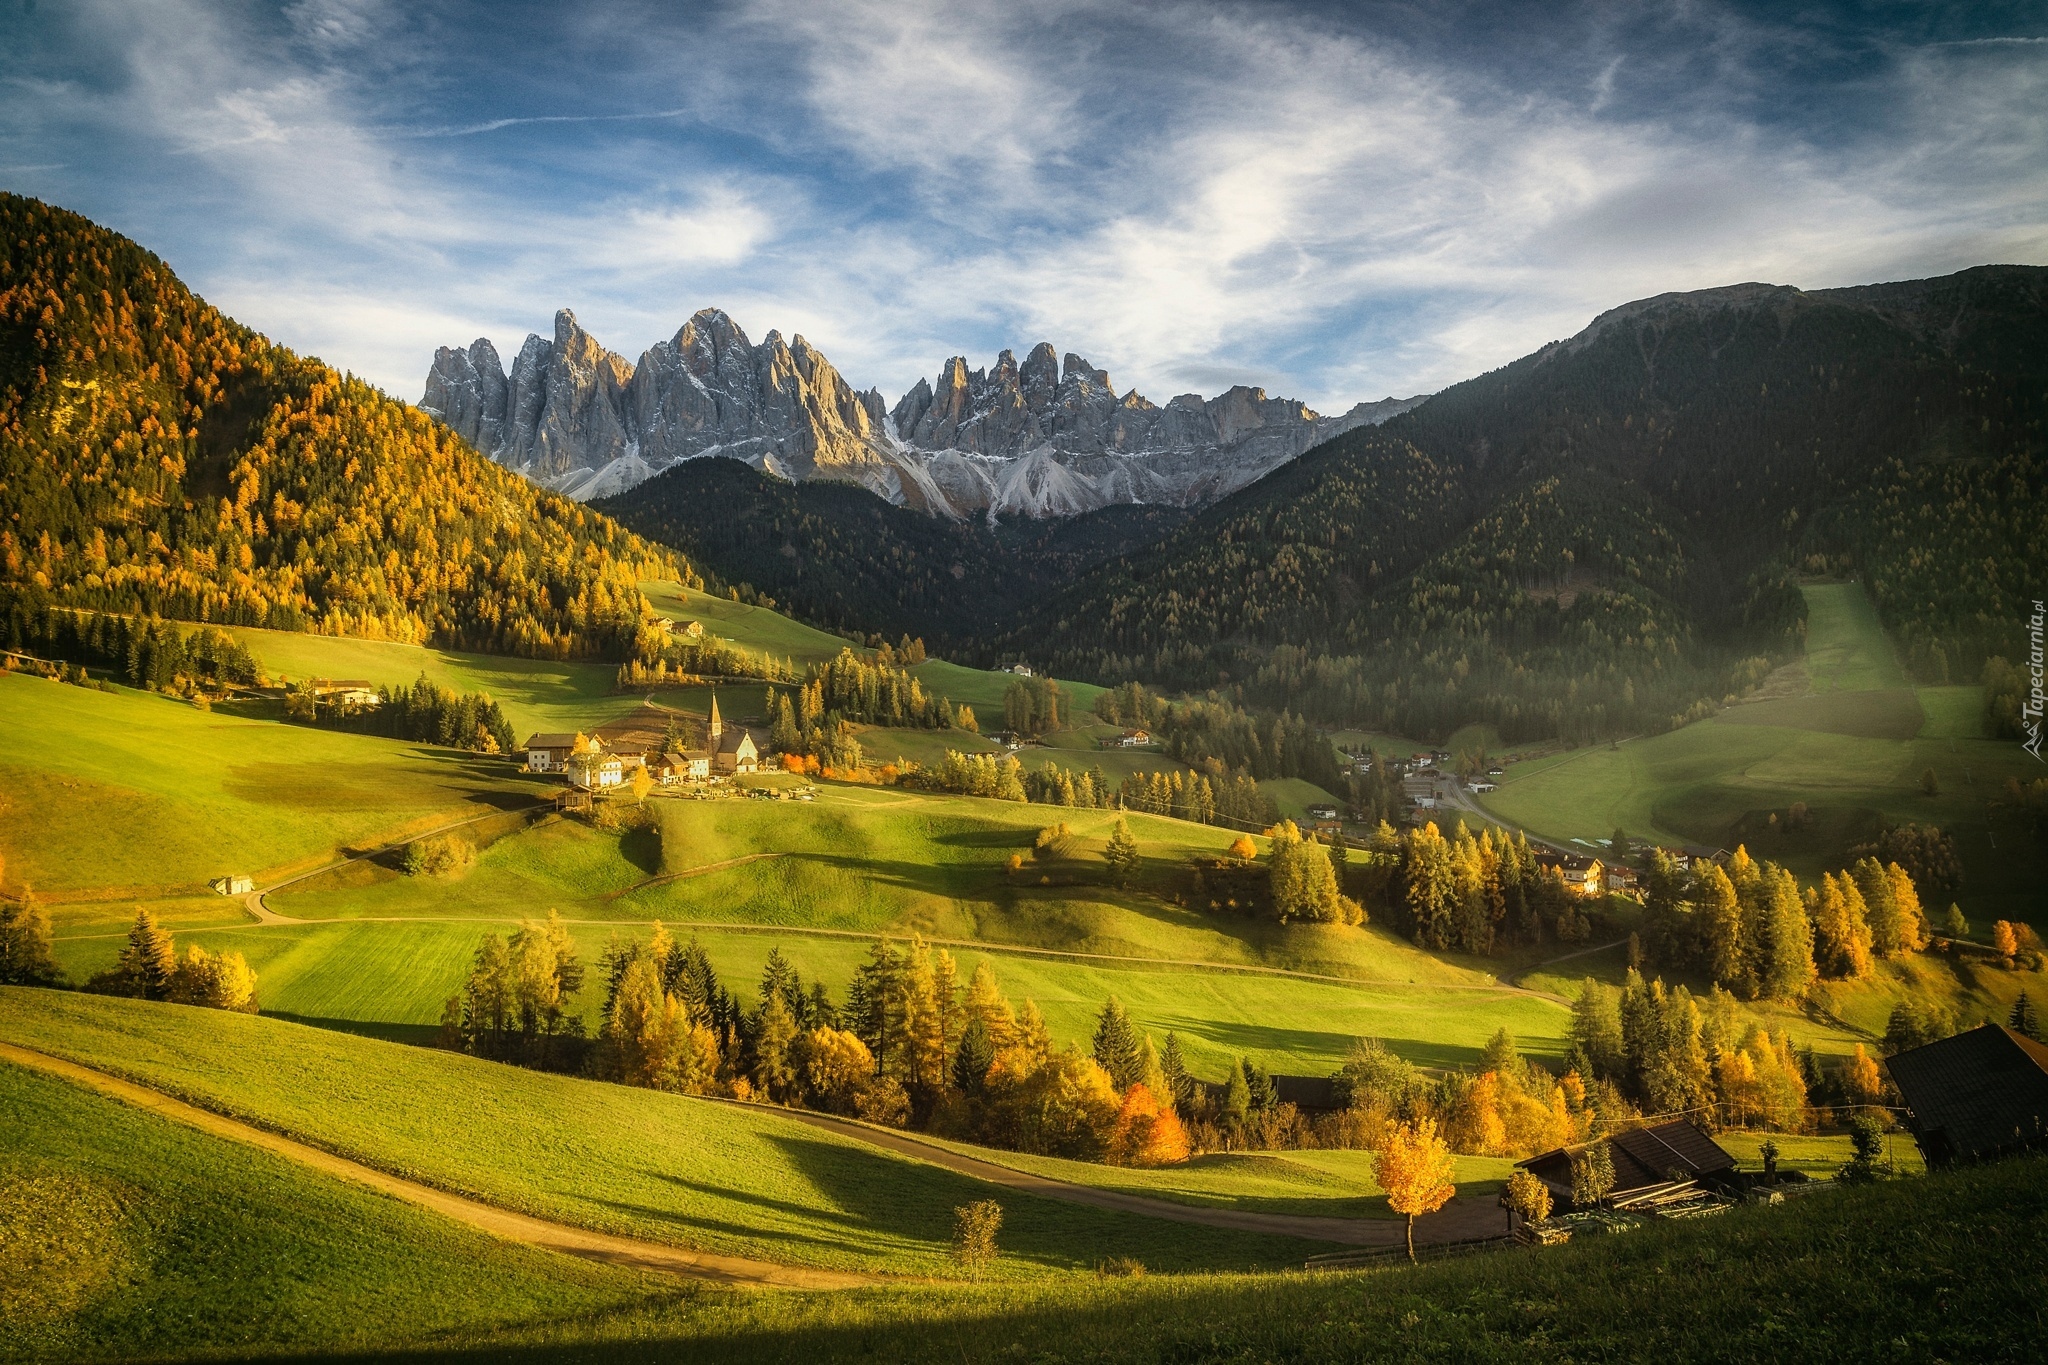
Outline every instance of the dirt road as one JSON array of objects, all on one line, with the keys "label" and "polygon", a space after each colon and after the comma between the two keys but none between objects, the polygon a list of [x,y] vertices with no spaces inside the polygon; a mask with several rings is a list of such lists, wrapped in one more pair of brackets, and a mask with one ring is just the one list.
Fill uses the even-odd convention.
[{"label": "dirt road", "polygon": [[368,1187],[504,1239],[619,1266],[734,1286],[800,1289],[841,1289],[883,1283],[881,1276],[799,1267],[698,1251],[549,1222],[393,1176],[292,1139],[190,1105],[153,1090],[94,1069],[0,1041],[0,1060],[67,1080],[216,1136],[258,1147],[328,1175]]}]

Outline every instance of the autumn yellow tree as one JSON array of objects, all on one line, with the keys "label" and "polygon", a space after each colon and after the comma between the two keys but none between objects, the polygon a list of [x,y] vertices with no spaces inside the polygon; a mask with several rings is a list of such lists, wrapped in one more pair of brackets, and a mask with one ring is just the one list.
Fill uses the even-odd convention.
[{"label": "autumn yellow tree", "polygon": [[1997,920],[1993,926],[1993,946],[2000,956],[2004,958],[2009,966],[2016,960],[2019,947],[2016,931],[2011,923],[2005,920]]},{"label": "autumn yellow tree", "polygon": [[1373,1156],[1374,1179],[1387,1194],[1390,1207],[1405,1216],[1408,1255],[1414,1260],[1414,1226],[1416,1217],[1439,1210],[1455,1193],[1455,1158],[1438,1133],[1435,1119],[1425,1117],[1415,1124],[1405,1122],[1390,1126]]}]

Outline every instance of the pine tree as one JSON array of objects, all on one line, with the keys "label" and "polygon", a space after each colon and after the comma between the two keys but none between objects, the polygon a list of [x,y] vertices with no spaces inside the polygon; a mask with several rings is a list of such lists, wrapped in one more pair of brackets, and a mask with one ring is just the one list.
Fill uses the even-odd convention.
[{"label": "pine tree", "polygon": [[2008,1018],[2008,1027],[2036,1041],[2042,1041],[2040,1025],[2035,1008],[2028,992],[2023,989],[2019,992]]},{"label": "pine tree", "polygon": [[1945,931],[1951,938],[1967,938],[1970,932],[1970,926],[1958,904],[1952,902],[1945,915],[1943,925]]},{"label": "pine tree", "polygon": [[148,999],[163,999],[176,966],[175,950],[171,933],[159,926],[152,911],[140,909],[117,962],[116,974],[127,983],[133,993]]},{"label": "pine tree", "polygon": [[968,1096],[980,1096],[997,1050],[985,1022],[980,1017],[970,1017],[955,1054],[952,1079],[955,1088]]},{"label": "pine tree", "polygon": [[1851,877],[1825,873],[1818,887],[1809,889],[1806,907],[1815,935],[1815,956],[1823,971],[1830,976],[1852,978],[1868,975],[1871,965],[1871,936],[1862,899]]},{"label": "pine tree", "polygon": [[1136,875],[1142,862],[1141,854],[1124,818],[1118,815],[1103,854],[1105,861],[1108,865],[1112,882],[1120,888],[1129,885]]},{"label": "pine tree", "polygon": [[1186,1108],[1192,1100],[1195,1092],[1195,1080],[1187,1071],[1182,1050],[1176,1033],[1169,1031],[1160,1058],[1160,1066],[1166,1094],[1177,1107]]},{"label": "pine tree", "polygon": [[1098,1026],[1094,1033],[1092,1055],[1109,1075],[1112,1082],[1120,1092],[1143,1079],[1138,1035],[1117,998],[1111,995],[1098,1016]]}]

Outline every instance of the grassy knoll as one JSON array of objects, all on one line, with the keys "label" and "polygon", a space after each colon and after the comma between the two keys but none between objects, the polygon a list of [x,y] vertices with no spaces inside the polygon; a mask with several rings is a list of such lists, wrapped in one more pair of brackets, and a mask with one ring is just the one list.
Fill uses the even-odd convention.
[{"label": "grassy knoll", "polygon": [[0,852],[6,855],[8,880],[56,893],[108,887],[190,888],[225,872],[259,873],[330,853],[339,846],[526,801],[533,788],[507,761],[428,747],[207,713],[175,700],[121,689],[99,692],[15,674],[0,675],[0,733],[36,738],[0,756]]},{"label": "grassy knoll", "polygon": [[[1955,838],[1969,878],[1960,900],[1971,918],[2041,921],[2048,854],[2015,813],[1990,808],[2009,775],[2031,780],[2039,767],[2012,742],[1983,739],[1979,688],[1908,688],[1860,585],[1807,585],[1810,694],[1745,704],[1667,734],[1571,751],[1513,765],[1485,806],[1498,815],[1551,838],[1605,837],[1618,827],[1640,838],[1731,847],[1738,842],[1808,878],[1845,864],[1848,847],[1873,837],[1881,822],[1938,824]],[[1784,818],[1796,802],[1810,811],[1807,827],[1793,831]],[[1925,794],[1922,774],[1933,770],[1940,794]]]},{"label": "grassy knoll", "polygon": [[679,622],[700,621],[707,633],[747,650],[792,662],[801,670],[805,665],[827,661],[852,644],[848,639],[804,624],[771,609],[744,604],[697,591],[687,591],[674,582],[650,581],[639,584],[642,593],[659,613]]},{"label": "grassy knoll", "polygon": [[[740,1107],[540,1073],[263,1018],[8,987],[0,990],[0,1029],[9,1039],[170,1091],[193,1103],[261,1124],[369,1164],[536,1216],[691,1247],[797,1264],[946,1277],[953,1208],[990,1193],[984,1183],[792,1121],[770,1109]],[[1220,1269],[1283,1265],[1322,1248],[1316,1244],[1133,1217],[1005,1192],[1005,1244],[1015,1251],[1000,1272],[1012,1278],[1089,1268],[1103,1255],[1128,1254],[1161,1268]]]},{"label": "grassy knoll", "polygon": [[255,1149],[202,1133],[54,1079],[0,1063],[0,1321],[0,1360],[285,1350],[358,1350],[391,1341],[454,1334],[466,1339],[499,1330],[570,1321],[674,1296],[672,1282],[505,1243]]}]

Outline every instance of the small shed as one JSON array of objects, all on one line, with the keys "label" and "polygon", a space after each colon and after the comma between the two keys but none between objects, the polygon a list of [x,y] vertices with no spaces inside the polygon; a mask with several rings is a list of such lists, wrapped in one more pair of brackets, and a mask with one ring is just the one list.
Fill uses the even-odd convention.
[{"label": "small shed", "polygon": [[2048,1145],[2048,1047],[2010,1028],[1991,1023],[1896,1055],[1886,1065],[1909,1110],[1908,1124],[1930,1168],[1983,1159],[2028,1147]]},{"label": "small shed", "polygon": [[255,889],[254,879],[246,875],[230,875],[213,879],[208,883],[209,887],[217,893],[226,896],[247,895],[253,893]]}]

